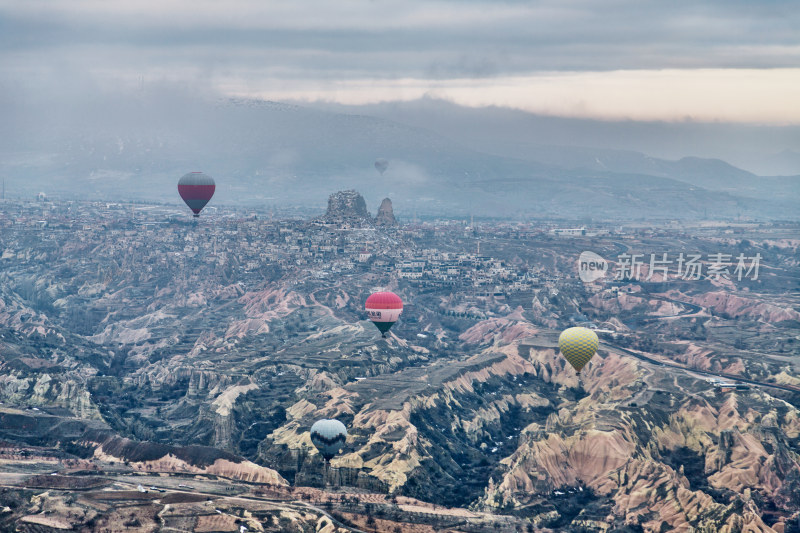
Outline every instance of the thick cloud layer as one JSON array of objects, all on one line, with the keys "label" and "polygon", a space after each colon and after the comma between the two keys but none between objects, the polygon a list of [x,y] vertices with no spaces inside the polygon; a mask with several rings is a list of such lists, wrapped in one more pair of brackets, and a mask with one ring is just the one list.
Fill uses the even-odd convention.
[{"label": "thick cloud layer", "polygon": [[191,64],[195,67],[217,64],[245,70],[265,68],[301,75],[323,68],[341,75],[415,77],[438,75],[453,77],[499,74],[511,75],[543,70],[601,70],[679,68],[770,68],[796,66],[800,57],[797,32],[800,16],[794,2],[668,2],[629,0],[605,2],[585,1],[501,2],[492,1],[454,2],[408,0],[268,2],[252,1],[212,2],[119,2],[54,0],[4,3],[0,12],[3,25],[0,40],[7,55],[43,54],[56,48],[60,55],[75,52],[96,59],[108,59],[121,52],[121,69],[144,60],[163,67]]},{"label": "thick cloud layer", "polygon": [[[697,116],[724,86],[729,101],[700,118],[777,121],[775,107],[792,96],[783,86],[797,85],[800,71],[790,68],[800,64],[800,12],[792,1],[749,2],[741,1],[692,2],[557,0],[533,2],[385,0],[276,2],[248,1],[168,1],[32,0],[26,2],[0,1],[0,83],[54,90],[88,80],[106,86],[134,86],[165,80],[210,88],[231,94],[353,103],[413,99],[429,93],[468,105],[509,105],[540,112],[551,98],[553,114],[640,118],[642,96],[661,86],[652,80],[662,68],[674,74],[660,97],[674,102],[655,111],[658,118]],[[800,122],[800,110],[786,110],[784,121]],[[615,108],[612,95],[621,92],[622,105]],[[750,101],[750,113],[734,113]],[[692,100],[695,104],[682,114],[681,105]],[[610,75],[620,87],[605,87]],[[632,99],[624,95],[626,85],[635,93]],[[628,110],[624,101],[640,102]]]}]

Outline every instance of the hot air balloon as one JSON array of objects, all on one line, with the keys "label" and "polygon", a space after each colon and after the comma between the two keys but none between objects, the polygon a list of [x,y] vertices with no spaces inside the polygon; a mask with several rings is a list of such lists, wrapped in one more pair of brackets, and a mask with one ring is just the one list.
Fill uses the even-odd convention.
[{"label": "hot air balloon", "polygon": [[565,330],[560,334],[558,343],[560,352],[574,368],[578,374],[584,366],[594,355],[598,348],[599,340],[595,332],[590,329],[583,327],[573,327]]},{"label": "hot air balloon", "polygon": [[338,453],[345,443],[347,435],[346,427],[340,421],[332,419],[323,419],[315,422],[310,429],[310,437],[313,444],[319,451],[327,463]]},{"label": "hot air balloon", "polygon": [[215,191],[215,181],[209,176],[201,172],[191,172],[181,177],[178,183],[178,191],[181,197],[187,205],[193,212],[195,217],[199,217],[200,212],[212,197]]},{"label": "hot air balloon", "polygon": [[395,293],[388,292],[377,292],[370,295],[366,301],[365,308],[369,318],[376,326],[385,338],[387,332],[398,319],[402,313],[403,307],[403,302]]},{"label": "hot air balloon", "polygon": [[379,171],[382,176],[386,170],[387,170],[389,165],[389,161],[385,159],[381,158],[380,158],[375,161],[374,165],[377,171],[378,170]]}]

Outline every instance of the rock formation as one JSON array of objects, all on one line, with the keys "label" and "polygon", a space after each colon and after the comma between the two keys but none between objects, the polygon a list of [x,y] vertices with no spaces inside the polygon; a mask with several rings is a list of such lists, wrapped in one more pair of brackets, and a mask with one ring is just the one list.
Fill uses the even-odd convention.
[{"label": "rock formation", "polygon": [[198,473],[205,473],[248,482],[281,485],[286,485],[287,481],[272,469],[257,465],[245,459],[211,447],[197,446],[178,447],[156,443],[135,441],[113,435],[104,435],[100,433],[88,436],[82,444],[92,447],[96,446],[93,453],[94,458],[105,461],[124,461],[137,471],[159,471],[163,472],[174,471]]},{"label": "rock formation", "polygon": [[375,219],[375,223],[380,226],[393,226],[397,224],[397,222],[393,213],[393,209],[391,199],[384,197],[379,208]]},{"label": "rock formation", "polygon": [[325,218],[331,220],[354,219],[365,219],[370,217],[366,207],[366,203],[362,195],[354,190],[347,190],[334,193],[329,196],[327,212]]}]

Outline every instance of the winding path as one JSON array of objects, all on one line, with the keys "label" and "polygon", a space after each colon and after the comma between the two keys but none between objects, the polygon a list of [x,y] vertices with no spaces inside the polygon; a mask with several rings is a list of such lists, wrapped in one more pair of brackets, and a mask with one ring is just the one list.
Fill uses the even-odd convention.
[{"label": "winding path", "polygon": [[700,369],[692,368],[677,364],[660,361],[630,350],[603,342],[609,347],[617,351],[634,357],[640,360],[657,366],[661,366],[714,377],[723,378],[729,380],[790,392],[800,392],[800,387],[796,387],[791,385],[784,385],[759,381],[746,378],[734,374],[722,373],[717,373]]}]

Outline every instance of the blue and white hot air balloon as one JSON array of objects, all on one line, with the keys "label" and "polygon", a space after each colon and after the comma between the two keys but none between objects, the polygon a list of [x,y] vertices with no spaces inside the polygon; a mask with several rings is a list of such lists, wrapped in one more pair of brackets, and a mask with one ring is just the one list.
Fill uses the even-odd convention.
[{"label": "blue and white hot air balloon", "polygon": [[344,446],[347,435],[347,431],[343,423],[337,420],[331,419],[322,419],[314,423],[310,430],[311,441],[328,463],[340,450]]}]

